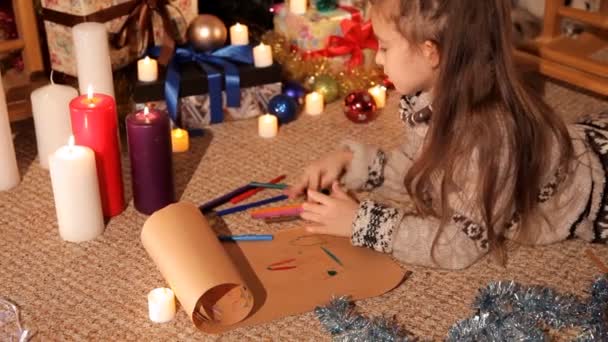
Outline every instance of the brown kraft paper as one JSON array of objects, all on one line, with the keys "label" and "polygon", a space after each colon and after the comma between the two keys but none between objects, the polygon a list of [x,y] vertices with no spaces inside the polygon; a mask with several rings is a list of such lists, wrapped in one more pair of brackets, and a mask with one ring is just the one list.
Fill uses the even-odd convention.
[{"label": "brown kraft paper", "polygon": [[275,233],[273,241],[241,242],[220,242],[205,218],[194,204],[179,202],[154,213],[145,223],[141,234],[142,244],[176,295],[182,306],[200,330],[210,333],[219,333],[239,327],[267,322],[282,317],[310,311],[317,306],[327,304],[333,297],[346,295],[354,299],[361,299],[380,295],[398,286],[405,276],[405,271],[387,255],[364,248],[354,247],[347,238],[309,234],[301,228],[289,229]]}]

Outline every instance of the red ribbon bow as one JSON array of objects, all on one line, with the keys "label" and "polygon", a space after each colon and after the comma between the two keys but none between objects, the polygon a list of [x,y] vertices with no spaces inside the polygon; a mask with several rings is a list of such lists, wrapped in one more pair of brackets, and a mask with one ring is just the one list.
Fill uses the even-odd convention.
[{"label": "red ribbon bow", "polygon": [[351,56],[347,66],[350,69],[363,63],[363,54],[362,50],[366,48],[376,50],[378,49],[378,43],[373,33],[371,22],[369,21],[362,23],[359,18],[342,20],[340,24],[343,32],[343,36],[330,36],[326,50],[328,56],[337,56],[350,54]]}]

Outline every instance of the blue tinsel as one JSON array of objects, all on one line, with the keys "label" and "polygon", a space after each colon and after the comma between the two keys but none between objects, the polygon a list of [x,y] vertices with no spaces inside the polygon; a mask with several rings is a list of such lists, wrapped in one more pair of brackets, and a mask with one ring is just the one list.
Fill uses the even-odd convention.
[{"label": "blue tinsel", "polygon": [[[512,281],[490,283],[486,288],[481,289],[473,304],[477,314],[472,317],[458,322],[449,329],[446,341],[542,341],[547,339],[542,324],[554,329],[569,328],[580,328],[580,335],[574,340],[578,342],[597,341],[608,341],[608,279],[605,274],[594,281],[589,299],[584,301],[573,295],[562,295],[549,288],[537,286],[523,286]],[[353,342],[366,341],[408,342],[414,339],[407,331],[399,327],[395,322],[381,318],[369,319],[357,313],[354,305],[346,296],[332,300],[327,307],[316,307],[315,312],[320,321],[333,336],[335,341]]]}]

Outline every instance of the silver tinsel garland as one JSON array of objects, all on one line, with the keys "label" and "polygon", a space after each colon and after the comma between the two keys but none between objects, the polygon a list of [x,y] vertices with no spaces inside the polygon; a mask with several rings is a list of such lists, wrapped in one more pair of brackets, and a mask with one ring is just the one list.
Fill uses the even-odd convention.
[{"label": "silver tinsel garland", "polygon": [[[567,327],[581,329],[575,342],[608,341],[608,278],[605,274],[594,281],[590,296],[585,302],[573,295],[562,295],[550,288],[538,286],[524,286],[512,281],[507,281],[490,283],[486,288],[481,289],[473,304],[477,315],[458,322],[449,329],[446,341],[546,341],[547,337],[544,328],[562,329]],[[383,318],[369,319],[357,313],[354,304],[346,297],[341,297],[331,301],[328,306],[315,308],[315,312],[320,321],[333,336],[334,341],[349,342],[369,341],[408,342],[415,340],[413,336],[393,322]]]}]

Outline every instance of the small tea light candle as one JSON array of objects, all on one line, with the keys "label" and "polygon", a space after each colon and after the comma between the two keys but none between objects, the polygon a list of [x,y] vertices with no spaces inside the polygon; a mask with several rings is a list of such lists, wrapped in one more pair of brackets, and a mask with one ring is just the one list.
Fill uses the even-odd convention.
[{"label": "small tea light candle", "polygon": [[258,133],[260,137],[267,138],[272,138],[276,136],[278,132],[278,120],[276,116],[269,114],[265,114],[258,117]]},{"label": "small tea light candle", "polygon": [[242,25],[238,23],[236,23],[236,24],[230,27],[230,35],[231,45],[248,45],[249,43],[248,32],[248,28],[246,25]]},{"label": "small tea light candle", "polygon": [[310,115],[319,115],[323,112],[324,106],[324,100],[322,94],[314,91],[305,96],[305,112]]},{"label": "small tea light candle", "polygon": [[290,0],[289,2],[289,6],[290,12],[294,14],[301,15],[305,14],[307,9],[307,0]]},{"label": "small tea light candle", "polygon": [[153,82],[157,80],[158,76],[158,68],[157,61],[146,56],[145,58],[139,60],[137,64],[138,80],[142,82]]},{"label": "small tea light candle", "polygon": [[149,319],[156,323],[165,323],[171,321],[174,317],[176,312],[175,297],[173,291],[168,288],[157,288],[149,292],[148,297]]},{"label": "small tea light candle", "polygon": [[177,129],[173,129],[171,134],[172,148],[173,153],[186,152],[189,148],[189,136],[188,131],[180,128],[175,128]]},{"label": "small tea light candle", "polygon": [[386,87],[379,85],[373,87],[368,90],[369,94],[374,98],[376,105],[377,108],[379,109],[384,107],[386,103]]},{"label": "small tea light candle", "polygon": [[253,48],[254,66],[257,68],[267,67],[273,64],[273,60],[272,51],[269,45],[265,45],[264,43],[260,43],[259,45]]}]

